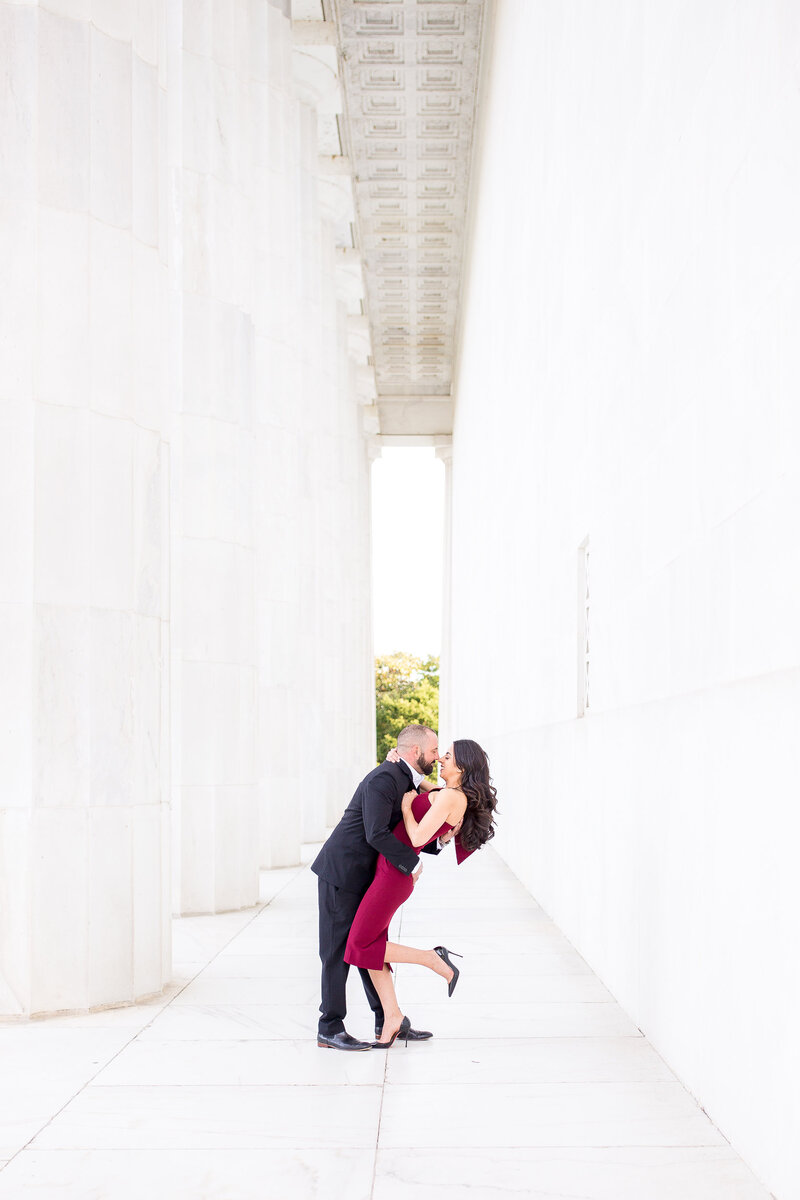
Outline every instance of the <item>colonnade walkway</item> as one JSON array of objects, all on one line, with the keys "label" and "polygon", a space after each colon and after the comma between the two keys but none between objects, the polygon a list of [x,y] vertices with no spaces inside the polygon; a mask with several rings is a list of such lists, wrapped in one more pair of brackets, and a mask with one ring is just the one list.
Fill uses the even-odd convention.
[{"label": "colonnade walkway", "polygon": [[[433,1041],[351,1055],[317,1048],[316,880],[307,867],[265,873],[262,907],[240,913],[176,921],[174,943],[177,983],[158,1001],[136,1007],[1,1027],[0,1140],[0,1200],[322,1200],[499,1199],[514,1196],[552,1200],[767,1200],[767,1193],[588,967],[489,847],[457,870],[451,851],[425,863],[422,880],[398,919],[402,939],[422,947],[442,943],[464,954],[462,979],[450,1001],[443,981],[420,968],[401,967],[396,974],[401,1003],[417,1027],[434,1030]],[[356,973],[351,974],[349,1032],[369,1037],[370,1017]]]}]

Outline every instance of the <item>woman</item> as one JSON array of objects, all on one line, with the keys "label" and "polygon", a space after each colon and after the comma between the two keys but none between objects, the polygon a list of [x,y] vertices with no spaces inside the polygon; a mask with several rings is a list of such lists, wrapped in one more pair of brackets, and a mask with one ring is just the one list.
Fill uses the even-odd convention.
[{"label": "woman", "polygon": [[[439,773],[446,787],[425,794],[407,793],[402,804],[403,820],[393,831],[396,837],[415,848],[421,848],[438,837],[446,838],[455,833],[457,859],[459,863],[493,837],[496,792],[490,781],[488,758],[476,741],[456,740],[442,759]],[[380,855],[378,859],[375,878],[362,900],[351,928],[344,956],[347,963],[367,968],[382,1003],[384,1022],[380,1040],[372,1044],[376,1048],[392,1045],[398,1034],[403,1037],[411,1026],[399,1008],[391,975],[391,963],[413,963],[427,967],[444,978],[448,985],[448,995],[452,995],[460,974],[443,945],[427,952],[388,941],[388,927],[395,912],[409,897],[414,885],[410,876],[404,875]]]}]

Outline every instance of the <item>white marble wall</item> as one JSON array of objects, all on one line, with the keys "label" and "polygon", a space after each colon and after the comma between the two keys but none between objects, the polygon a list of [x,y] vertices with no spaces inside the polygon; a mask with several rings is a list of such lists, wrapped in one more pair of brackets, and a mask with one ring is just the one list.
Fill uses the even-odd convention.
[{"label": "white marble wall", "polygon": [[57,0],[41,5],[0,3],[0,271],[0,482],[3,571],[0,577],[0,738],[5,784],[0,812],[0,1016],[120,1003],[160,989],[170,976],[169,911],[219,911],[255,903],[259,864],[299,861],[301,837],[323,831],[332,793],[341,807],[372,756],[367,461],[344,318],[335,290],[334,235],[316,196],[316,116],[293,82],[291,32],[286,6],[266,0],[160,0],[131,4]]},{"label": "white marble wall", "polygon": [[159,991],[169,971],[170,953],[166,859],[168,798],[166,627],[169,454],[165,438],[166,367],[161,332],[166,304],[166,262],[160,233],[158,153],[163,103],[161,5],[92,4],[63,2],[38,6],[0,3],[0,43],[3,66],[0,105],[0,376],[2,520],[0,734],[4,781],[0,828],[0,1013],[17,1015],[114,1003]]},{"label": "white marble wall", "polygon": [[[795,952],[800,886],[796,865],[800,632],[795,612],[800,572],[796,529],[800,500],[800,291],[798,27],[785,5],[597,6],[498,0],[485,94],[454,432],[451,734],[477,737],[490,749],[500,796],[500,851],[775,1195],[787,1199],[800,1191],[796,1074],[800,979]],[[577,719],[577,553],[586,535],[590,540],[590,709]]]}]

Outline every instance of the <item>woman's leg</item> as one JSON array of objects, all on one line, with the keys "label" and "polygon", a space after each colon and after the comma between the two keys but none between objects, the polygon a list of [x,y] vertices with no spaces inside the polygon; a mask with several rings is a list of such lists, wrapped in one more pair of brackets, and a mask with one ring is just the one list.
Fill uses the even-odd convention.
[{"label": "woman's leg", "polygon": [[392,974],[388,966],[384,965],[380,971],[369,969],[369,975],[379,996],[382,1005],[384,1017],[382,1032],[379,1041],[388,1042],[399,1028],[403,1019],[403,1015],[399,1007],[392,978]]},{"label": "woman's leg", "polygon": [[429,968],[449,982],[453,977],[453,971],[433,950],[425,951],[395,943],[387,942],[384,958],[386,963],[411,963]]},{"label": "woman's leg", "polygon": [[399,1028],[403,1018],[397,999],[389,963],[411,963],[427,967],[449,982],[453,976],[453,971],[433,950],[425,951],[388,941],[384,955],[385,965],[381,971],[369,969],[369,975],[379,996],[384,1011],[384,1024],[379,1042],[388,1042]]}]

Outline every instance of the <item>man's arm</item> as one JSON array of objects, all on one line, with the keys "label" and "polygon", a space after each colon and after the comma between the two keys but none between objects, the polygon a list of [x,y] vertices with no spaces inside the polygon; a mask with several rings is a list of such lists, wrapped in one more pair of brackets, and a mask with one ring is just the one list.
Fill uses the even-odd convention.
[{"label": "man's arm", "polygon": [[367,785],[363,803],[364,826],[367,841],[374,849],[385,856],[389,862],[404,874],[409,875],[418,867],[418,854],[394,836],[390,828],[396,795],[396,786],[390,774],[383,772],[373,777]]}]

